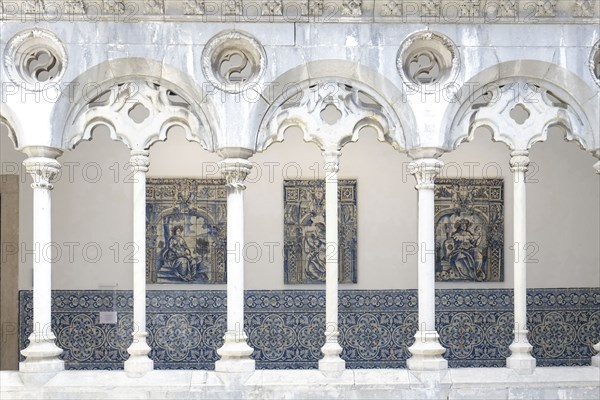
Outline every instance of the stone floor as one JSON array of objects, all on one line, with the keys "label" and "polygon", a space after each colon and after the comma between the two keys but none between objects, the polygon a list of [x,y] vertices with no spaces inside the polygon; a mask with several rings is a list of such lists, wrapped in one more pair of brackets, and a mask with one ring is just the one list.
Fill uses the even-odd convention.
[{"label": "stone floor", "polygon": [[426,399],[576,399],[587,400],[600,399],[600,369],[596,367],[550,367],[536,369],[533,375],[523,376],[505,368],[477,368],[451,369],[441,372],[410,372],[406,370],[347,370],[338,376],[326,376],[317,370],[259,370],[249,376],[234,378],[219,375],[213,371],[154,371],[141,378],[128,378],[123,371],[63,371],[39,388],[23,386],[18,372],[0,371],[0,399],[207,399],[327,399],[332,398],[355,399]]}]

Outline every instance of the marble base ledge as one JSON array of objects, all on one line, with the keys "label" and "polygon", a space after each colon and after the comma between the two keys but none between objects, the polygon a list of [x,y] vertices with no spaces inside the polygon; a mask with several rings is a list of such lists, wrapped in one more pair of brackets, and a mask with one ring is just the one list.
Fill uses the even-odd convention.
[{"label": "marble base ledge", "polygon": [[317,370],[257,370],[240,386],[230,386],[213,371],[152,371],[139,378],[128,378],[124,371],[62,371],[41,387],[25,386],[16,371],[0,371],[0,399],[7,399],[117,399],[131,398],[142,399],[323,399],[327,398],[362,399],[368,398],[387,399],[521,399],[525,398],[546,399],[600,399],[600,380],[597,367],[540,367],[531,375],[521,375],[507,368],[471,368],[413,372],[405,369],[347,370],[337,377],[328,376]]}]

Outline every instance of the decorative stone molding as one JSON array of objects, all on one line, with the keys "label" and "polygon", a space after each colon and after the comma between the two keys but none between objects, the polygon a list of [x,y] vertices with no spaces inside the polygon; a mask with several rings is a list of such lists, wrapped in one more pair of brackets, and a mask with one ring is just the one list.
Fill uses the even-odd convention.
[{"label": "decorative stone molding", "polygon": [[4,64],[9,78],[12,82],[31,91],[43,91],[45,85],[54,84],[61,80],[67,67],[67,56],[65,48],[61,41],[52,32],[38,28],[23,31],[14,36],[7,44],[4,60]]},{"label": "decorative stone molding", "polygon": [[54,158],[40,156],[38,157],[29,157],[22,162],[26,169],[27,173],[31,175],[33,179],[31,186],[34,189],[39,188],[51,190],[53,189],[53,182],[60,172],[61,166],[60,162]]},{"label": "decorative stone molding", "polygon": [[227,158],[219,162],[221,173],[226,181],[226,187],[232,189],[246,189],[244,182],[250,172],[252,167],[252,163],[246,159],[238,158]]},{"label": "decorative stone molding", "polygon": [[124,0],[103,0],[103,9],[105,13],[115,15],[121,15],[125,13],[126,6]]},{"label": "decorative stone molding", "polygon": [[527,172],[530,161],[529,156],[529,151],[523,150],[519,150],[511,152],[510,168],[513,173],[518,172]]},{"label": "decorative stone molding", "polygon": [[234,93],[242,92],[247,85],[251,85],[259,81],[264,73],[267,61],[266,54],[263,47],[253,36],[237,30],[223,31],[209,40],[202,53],[202,70],[207,80],[217,88],[225,92]]},{"label": "decorative stone molding", "polygon": [[438,91],[444,83],[454,81],[460,68],[460,61],[457,48],[451,40],[442,34],[430,31],[421,31],[413,34],[406,39],[399,48],[396,60],[397,69],[406,85],[414,89],[423,89],[427,91]]},{"label": "decorative stone molding", "polygon": [[130,158],[130,164],[132,172],[141,172],[148,173],[150,164],[149,157],[149,152],[145,150],[132,150]]},{"label": "decorative stone molding", "polygon": [[594,17],[594,8],[591,0],[576,0],[573,10],[573,17],[579,17],[583,18],[588,17]]},{"label": "decorative stone molding", "polygon": [[594,18],[598,15],[599,5],[593,0],[439,0],[378,0],[370,3],[360,0],[264,0],[255,1],[231,0],[217,0],[209,2],[198,0],[165,1],[161,0],[100,0],[96,2],[84,0],[27,0],[20,2],[2,0],[0,7],[5,3],[3,17],[10,20],[33,20],[46,19],[50,21],[81,19],[91,18],[95,21],[158,21],[171,20],[178,21],[221,22],[225,20],[256,22],[307,22],[313,19],[330,23],[346,22],[350,18],[354,21],[371,22],[380,18],[385,21],[409,23],[435,23],[448,24],[477,22],[482,23],[508,23],[529,24],[538,20],[555,24],[598,23]]},{"label": "decorative stone molding", "polygon": [[[166,140],[168,130],[174,126],[181,126],[186,132],[186,139],[197,142],[210,151],[214,150],[214,144],[200,118],[194,111],[189,103],[170,89],[155,83],[137,79],[116,84],[93,99],[81,110],[75,120],[71,129],[73,135],[67,139],[65,144],[66,148],[72,148],[82,140],[89,140],[95,127],[99,125],[104,125],[108,127],[113,139],[122,141],[131,149],[143,150],[149,148],[154,142]],[[145,118],[134,120],[132,111],[138,107],[145,112]]]},{"label": "decorative stone molding", "polygon": [[65,12],[68,14],[85,14],[86,12],[86,8],[84,3],[83,0],[66,0],[65,3]]},{"label": "decorative stone molding", "polygon": [[334,150],[329,150],[322,153],[324,160],[324,168],[326,172],[330,173],[334,173],[339,171],[339,159],[341,155],[341,152]]},{"label": "decorative stone molding", "polygon": [[205,13],[205,1],[203,0],[186,0],[185,5],[184,11],[184,15],[204,15]]},{"label": "decorative stone molding", "polygon": [[271,16],[282,16],[283,14],[283,5],[281,0],[267,0],[262,3],[262,15]]},{"label": "decorative stone molding", "polygon": [[361,16],[362,14],[362,0],[343,0],[342,5],[342,15],[345,16]]},{"label": "decorative stone molding", "polygon": [[415,176],[417,182],[416,189],[434,189],[435,178],[439,175],[443,166],[443,162],[434,158],[424,158],[422,159],[418,159],[412,162],[408,166],[408,172]]},{"label": "decorative stone molding", "polygon": [[537,10],[535,14],[536,17],[556,17],[556,8],[557,0],[537,0]]}]

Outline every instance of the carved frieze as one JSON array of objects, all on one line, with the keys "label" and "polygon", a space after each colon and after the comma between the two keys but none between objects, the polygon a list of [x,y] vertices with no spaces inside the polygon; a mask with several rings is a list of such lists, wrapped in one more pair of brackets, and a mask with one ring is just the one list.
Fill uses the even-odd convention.
[{"label": "carved frieze", "polygon": [[[359,0],[261,0],[245,4],[243,0],[219,0],[208,2],[204,0],[184,0],[169,2],[162,0],[99,0],[95,2],[90,0],[25,0],[21,2],[10,2],[6,0],[0,0],[0,18],[5,19],[34,19],[46,13],[51,21],[62,20],[71,21],[74,15],[88,15],[95,20],[115,20],[115,16],[126,15],[135,19],[163,21],[165,17],[176,19],[181,16],[187,20],[195,18],[202,22],[222,21],[224,16],[241,21],[262,22],[287,21],[297,21],[299,17],[307,17],[326,22],[342,22],[345,18],[362,19],[382,18],[386,20],[395,18],[407,22],[419,22],[434,21],[438,23],[448,23],[473,22],[477,20],[493,23],[511,22],[520,23],[531,23],[532,19],[543,18],[545,22],[552,22],[555,17],[557,23],[578,23],[592,19],[598,14],[599,4],[593,0],[438,0],[378,0],[372,3]],[[370,8],[374,8],[372,15]]]}]

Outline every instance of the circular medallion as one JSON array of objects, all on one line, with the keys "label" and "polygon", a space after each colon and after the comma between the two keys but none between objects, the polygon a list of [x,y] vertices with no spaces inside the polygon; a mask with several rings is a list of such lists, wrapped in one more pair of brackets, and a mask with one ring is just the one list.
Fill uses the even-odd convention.
[{"label": "circular medallion", "polygon": [[67,67],[67,56],[65,48],[61,41],[52,32],[36,28],[21,32],[14,36],[7,44],[4,62],[7,73],[11,81],[32,91],[43,91],[45,85],[55,83],[61,80]]},{"label": "circular medallion", "polygon": [[455,79],[459,69],[459,60],[457,48],[451,40],[445,36],[441,34],[429,31],[421,31],[413,34],[407,38],[399,48],[396,61],[398,71],[405,82],[409,87],[430,90],[437,90],[445,83]]},{"label": "circular medallion", "polygon": [[216,87],[226,92],[233,93],[241,92],[249,84],[258,82],[262,76],[266,67],[266,56],[263,46],[252,36],[243,32],[233,30],[220,33],[212,38],[206,45],[202,54],[202,69],[207,80]]}]

